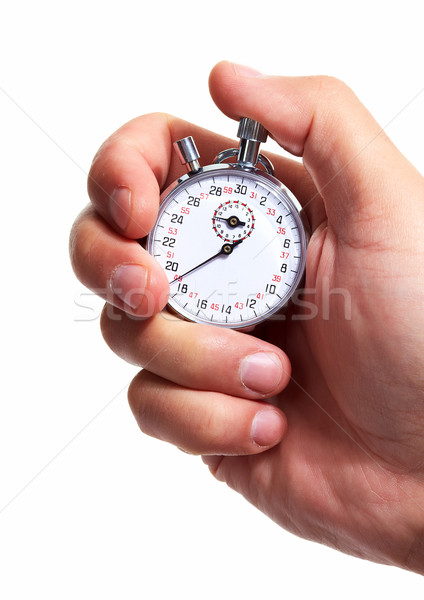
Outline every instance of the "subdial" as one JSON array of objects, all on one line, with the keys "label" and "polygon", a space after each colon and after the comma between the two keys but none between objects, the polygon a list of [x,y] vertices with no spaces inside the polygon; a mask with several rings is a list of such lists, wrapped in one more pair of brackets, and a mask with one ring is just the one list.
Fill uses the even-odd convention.
[{"label": "subdial", "polygon": [[215,211],[212,218],[213,229],[217,235],[227,242],[231,242],[243,240],[251,235],[255,225],[255,218],[253,212],[246,204],[236,200],[231,200],[221,204]]}]

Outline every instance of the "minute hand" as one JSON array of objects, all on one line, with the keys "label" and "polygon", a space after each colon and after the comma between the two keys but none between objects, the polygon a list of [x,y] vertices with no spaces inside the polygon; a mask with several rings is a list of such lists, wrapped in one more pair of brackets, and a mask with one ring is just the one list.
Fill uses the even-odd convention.
[{"label": "minute hand", "polygon": [[226,242],[217,253],[191,269],[182,275],[171,281],[170,284],[174,283],[175,281],[179,281],[186,276],[196,270],[213,260],[219,256],[229,256],[233,251],[234,247],[240,244],[244,239],[240,239],[231,244]]}]

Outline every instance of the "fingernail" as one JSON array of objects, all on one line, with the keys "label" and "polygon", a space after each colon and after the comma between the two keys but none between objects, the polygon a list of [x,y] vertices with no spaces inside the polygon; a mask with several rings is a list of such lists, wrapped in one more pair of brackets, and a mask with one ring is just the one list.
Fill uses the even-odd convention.
[{"label": "fingernail", "polygon": [[253,419],[251,430],[251,438],[254,443],[259,446],[264,447],[272,446],[278,443],[282,437],[284,429],[284,422],[282,416],[274,410],[267,409],[258,412]]},{"label": "fingernail", "polygon": [[243,385],[251,390],[262,393],[270,392],[277,388],[283,375],[283,371],[280,358],[275,353],[269,352],[258,352],[244,358],[241,363],[240,372],[241,381]]},{"label": "fingernail", "polygon": [[130,265],[120,265],[114,272],[111,279],[111,288],[114,294],[130,308],[135,309],[140,305],[145,296],[145,292],[147,285],[147,280],[148,272],[146,268],[140,265]]},{"label": "fingernail", "polygon": [[119,229],[125,230],[130,220],[131,202],[131,192],[129,188],[125,187],[116,187],[109,199],[109,212],[114,222],[115,222]]},{"label": "fingernail", "polygon": [[264,75],[258,71],[248,66],[233,63],[234,71],[235,69],[236,74],[244,77],[253,78],[264,77]]}]

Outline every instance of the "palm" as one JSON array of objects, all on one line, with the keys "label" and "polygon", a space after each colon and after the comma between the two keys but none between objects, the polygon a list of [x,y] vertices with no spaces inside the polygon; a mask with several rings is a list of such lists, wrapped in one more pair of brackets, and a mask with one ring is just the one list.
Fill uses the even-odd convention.
[{"label": "palm", "polygon": [[[392,273],[385,273],[381,246],[375,254],[367,250],[367,265],[361,264],[356,251],[351,248],[340,249],[329,227],[320,227],[311,241],[308,258],[309,268],[305,288],[314,290],[318,313],[315,318],[272,325],[264,330],[264,339],[284,348],[291,360],[293,369],[291,383],[275,400],[287,416],[289,425],[287,435],[281,444],[265,453],[248,457],[224,458],[219,470],[226,481],[283,526],[302,536],[321,541],[354,554],[361,554],[357,548],[371,547],[370,557],[379,560],[380,539],[389,544],[391,536],[399,536],[395,522],[381,518],[381,513],[400,500],[409,501],[409,492],[403,489],[395,473],[400,469],[415,467],[423,446],[404,445],[405,438],[415,433],[404,417],[405,402],[415,403],[416,397],[406,397],[399,383],[405,379],[390,361],[392,354],[392,336],[396,337],[396,323],[404,335],[406,324],[404,318],[413,320],[412,307],[403,307],[406,313],[394,316],[391,336],[387,336],[385,313],[380,307],[387,299],[394,265],[388,261]],[[372,402],[376,379],[378,385],[386,384],[391,393],[387,398],[387,405],[393,408],[392,420],[381,420],[379,407]],[[358,310],[368,306],[371,293],[375,312],[364,328],[357,326]],[[339,290],[329,298],[321,289],[327,280],[330,290]],[[337,271],[328,268],[337,251]],[[387,255],[392,256],[392,248],[386,248]],[[399,407],[399,393],[404,401]],[[364,272],[373,273],[368,278]],[[359,356],[358,347],[363,349]]]}]

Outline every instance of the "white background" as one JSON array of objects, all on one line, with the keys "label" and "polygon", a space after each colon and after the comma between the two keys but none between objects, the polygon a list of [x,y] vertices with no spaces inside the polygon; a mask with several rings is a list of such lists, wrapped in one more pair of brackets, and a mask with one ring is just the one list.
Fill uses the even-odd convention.
[{"label": "white background", "polygon": [[289,535],[209,475],[200,458],[187,456],[174,448],[141,436],[127,406],[126,388],[136,369],[119,361],[103,343],[97,326],[101,302],[88,295],[74,277],[68,262],[68,232],[73,219],[86,202],[86,173],[97,147],[115,128],[136,115],[162,109],[234,138],[236,125],[218,112],[208,95],[208,70],[223,57],[252,66],[264,72],[299,75],[324,73],[337,76],[349,83],[412,162],[424,173],[422,145],[424,100],[423,45],[421,2],[277,2],[187,3],[84,1],[2,2],[0,32],[1,314],[2,368],[0,406],[0,596],[5,599],[180,598],[377,598],[422,597],[420,576],[348,557]]}]

